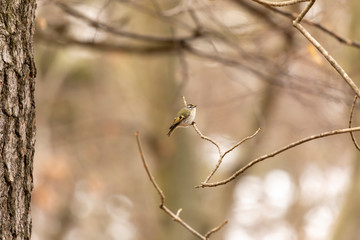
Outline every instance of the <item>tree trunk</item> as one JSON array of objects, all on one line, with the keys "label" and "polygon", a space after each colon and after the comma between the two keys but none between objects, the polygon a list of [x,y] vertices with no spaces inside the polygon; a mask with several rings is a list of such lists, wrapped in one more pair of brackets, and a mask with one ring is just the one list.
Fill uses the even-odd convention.
[{"label": "tree trunk", "polygon": [[31,235],[31,220],[30,211],[31,193],[33,186],[33,178],[32,174],[35,138],[35,127],[34,80],[36,73],[34,61],[33,50],[34,19],[36,4],[35,0],[30,0],[10,1],[0,0],[0,104],[0,215],[0,239],[4,240],[13,239],[30,239]]}]

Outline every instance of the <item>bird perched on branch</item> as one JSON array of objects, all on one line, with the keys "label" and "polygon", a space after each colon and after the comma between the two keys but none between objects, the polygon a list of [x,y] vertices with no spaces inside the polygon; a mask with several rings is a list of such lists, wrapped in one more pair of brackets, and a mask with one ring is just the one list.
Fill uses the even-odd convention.
[{"label": "bird perched on branch", "polygon": [[196,115],[196,105],[191,104],[187,104],[187,106],[182,108],[177,114],[177,115],[174,120],[172,126],[171,124],[168,134],[169,137],[177,127],[187,127],[191,125],[192,125]]}]

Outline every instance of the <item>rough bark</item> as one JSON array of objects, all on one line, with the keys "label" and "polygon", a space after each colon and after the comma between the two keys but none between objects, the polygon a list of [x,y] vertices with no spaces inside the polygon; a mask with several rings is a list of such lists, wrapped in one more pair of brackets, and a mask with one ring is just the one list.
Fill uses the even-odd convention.
[{"label": "rough bark", "polygon": [[33,178],[32,174],[35,138],[35,117],[34,88],[36,71],[34,61],[33,48],[34,19],[36,4],[35,0],[18,0],[12,1],[4,0],[0,0],[0,110],[0,222],[0,239],[30,239],[31,235],[31,218],[30,211],[31,193],[33,186]]}]

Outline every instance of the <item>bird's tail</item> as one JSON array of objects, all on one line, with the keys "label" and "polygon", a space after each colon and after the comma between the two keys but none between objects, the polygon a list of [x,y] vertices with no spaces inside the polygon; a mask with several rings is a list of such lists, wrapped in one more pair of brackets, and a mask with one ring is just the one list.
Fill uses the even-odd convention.
[{"label": "bird's tail", "polygon": [[167,135],[170,137],[176,128],[180,123],[179,121],[178,123],[176,123],[170,126],[170,129]]}]

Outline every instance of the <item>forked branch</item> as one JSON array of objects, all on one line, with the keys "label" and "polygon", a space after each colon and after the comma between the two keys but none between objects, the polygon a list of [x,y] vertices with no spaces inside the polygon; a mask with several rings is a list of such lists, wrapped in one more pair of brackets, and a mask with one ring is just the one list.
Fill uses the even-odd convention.
[{"label": "forked branch", "polygon": [[334,135],[342,134],[351,132],[360,131],[360,127],[353,127],[355,128],[350,128],[340,129],[332,131],[320,133],[321,134],[311,136],[292,143],[269,154],[264,155],[255,159],[250,162],[245,166],[237,171],[232,175],[226,179],[217,182],[211,183],[203,183],[195,187],[198,187],[196,188],[214,187],[226,184],[231,181],[238,177],[241,174],[254,165],[269,158],[273,157],[283,152],[300,145],[307,142],[317,139],[326,137]]},{"label": "forked branch", "polygon": [[214,228],[204,235],[201,234],[180,218],[180,214],[182,210],[181,208],[175,213],[166,207],[165,202],[165,196],[163,192],[157,183],[150,171],[147,163],[144,156],[141,145],[140,140],[139,132],[137,131],[135,134],[139,152],[144,168],[148,176],[150,181],[156,190],[159,195],[160,199],[160,209],[162,209],[165,213],[171,217],[173,221],[177,222],[194,235],[198,238],[204,240],[208,240],[212,234],[220,230],[227,222],[227,221],[217,227]]},{"label": "forked branch", "polygon": [[210,179],[215,173],[218,169],[222,162],[225,156],[246,141],[254,137],[258,134],[261,129],[262,128],[258,128],[256,132],[253,134],[244,138],[240,141],[238,142],[230,148],[223,153],[220,147],[215,141],[208,137],[202,134],[200,130],[198,128],[195,122],[193,124],[194,129],[201,138],[210,142],[217,147],[219,155],[219,158],[217,163],[214,169],[208,175],[203,183],[207,183]]},{"label": "forked branch", "polygon": [[293,22],[294,27],[300,31],[303,35],[312,45],[318,49],[318,50],[332,66],[352,89],[357,96],[360,97],[360,90],[358,87],[348,75],[345,71],[329,53],[325,49],[305,28],[301,25],[301,21],[311,8],[315,2],[315,0],[291,0],[283,2],[270,2],[263,0],[251,0],[264,5],[275,7],[279,7],[291,5],[306,1],[308,1],[308,3],[305,8],[304,8]]},{"label": "forked branch", "polygon": [[[219,156],[219,158],[216,165],[212,171],[208,175],[203,183],[207,183],[210,179],[215,173],[218,169],[222,162],[225,156],[246,141],[254,137],[258,134],[261,129],[262,128],[258,128],[257,131],[253,134],[244,138],[235,144],[223,153],[221,149],[219,144],[214,140],[208,137],[201,133],[201,132],[194,121],[192,124],[192,125],[196,132],[200,137],[202,139],[207,141],[211,143],[217,148]],[[184,95],[182,98],[184,106],[188,105]]]}]

